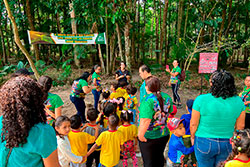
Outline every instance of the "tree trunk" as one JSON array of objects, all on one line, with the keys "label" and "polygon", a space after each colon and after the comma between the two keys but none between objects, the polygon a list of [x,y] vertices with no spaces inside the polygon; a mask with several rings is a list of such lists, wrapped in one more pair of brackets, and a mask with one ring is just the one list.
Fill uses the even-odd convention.
[{"label": "tree trunk", "polygon": [[141,44],[142,52],[142,58],[144,61],[145,55],[145,38],[146,24],[146,15],[145,17],[146,13],[146,2],[148,1],[144,0],[144,3],[143,16],[144,19],[142,20],[144,21],[143,24],[142,40],[142,46]]},{"label": "tree trunk", "polygon": [[159,39],[158,30],[159,32],[158,28],[159,24],[159,20],[157,16],[157,9],[156,5],[155,0],[154,1],[154,8],[155,12],[156,24],[155,34],[156,38],[155,44],[156,56],[156,62],[160,64],[159,61],[159,51],[158,53],[159,47]]},{"label": "tree trunk", "polygon": [[114,55],[115,43],[115,39],[116,35],[115,37],[115,32],[114,32],[111,38],[110,43],[110,60],[109,64],[111,71],[113,68],[113,63],[115,59],[114,57],[116,57],[112,55]]},{"label": "tree trunk", "polygon": [[[33,18],[31,14],[31,12],[29,0],[26,0],[26,11],[29,24],[31,30],[34,31],[35,31],[35,28],[33,22]],[[36,61],[40,60],[39,59],[39,52],[37,44],[33,44],[33,46],[34,48]]]},{"label": "tree trunk", "polygon": [[[136,62],[136,60],[135,55],[136,57],[135,53],[136,55],[135,42],[135,37],[136,33],[134,30],[132,33],[131,48],[132,52],[131,53],[131,57],[132,61],[131,62],[133,66]],[[134,0],[133,7],[133,11],[131,12],[135,13],[133,20],[134,24],[136,21],[136,0]]]},{"label": "tree trunk", "polygon": [[138,9],[137,16],[137,26],[138,24],[137,28],[138,32],[137,33],[137,59],[140,59],[140,41],[141,43],[140,38],[140,1],[138,1],[138,6],[137,11]]},{"label": "tree trunk", "polygon": [[106,67],[106,71],[109,75],[110,74],[110,70],[108,65],[109,63],[109,48],[108,33],[108,8],[106,5],[105,10],[106,15],[105,18],[105,27],[106,25],[105,30],[106,44],[106,65],[107,63]]},{"label": "tree trunk", "polygon": [[[153,34],[152,34],[150,42],[150,58],[154,57],[153,56]],[[155,17],[152,17],[151,30],[151,34],[153,32],[154,18]]]},{"label": "tree trunk", "polygon": [[[163,50],[164,39],[166,35],[166,22],[168,10],[168,5],[169,1],[168,0],[164,0],[165,5],[164,6],[163,22],[162,24],[160,38],[160,50],[161,50],[160,52],[159,63],[162,64],[162,60]],[[166,50],[166,47],[165,48]]]},{"label": "tree trunk", "polygon": [[124,33],[125,41],[125,52],[126,64],[128,68],[128,70],[131,70],[130,57],[130,40],[129,36],[130,32],[129,34],[130,28],[130,21],[129,19],[126,21]]},{"label": "tree trunk", "polygon": [[230,28],[232,20],[232,0],[228,0],[229,5],[229,9],[227,23],[227,28],[225,32],[225,36],[228,37],[229,28]]},{"label": "tree trunk", "polygon": [[222,21],[219,32],[218,41],[221,41],[222,34],[224,29],[225,18],[226,14],[227,4],[228,3],[224,2],[225,3],[222,14]]},{"label": "tree trunk", "polygon": [[[61,29],[60,22],[59,14],[57,11],[56,16],[57,28],[57,32],[60,33],[61,33]],[[60,57],[62,57],[62,51],[60,45],[58,45],[58,49]]]},{"label": "tree trunk", "polygon": [[179,43],[179,39],[181,36],[181,27],[182,23],[183,9],[183,3],[184,1],[183,0],[179,0],[178,11],[178,15],[177,30],[177,45]]},{"label": "tree trunk", "polygon": [[8,31],[9,33],[8,26],[8,21],[7,12],[6,14],[6,20],[5,27],[5,31],[6,37],[5,35],[6,39],[7,46],[6,51],[6,57],[8,60],[10,53],[10,48],[9,39],[9,35]]},{"label": "tree trunk", "polygon": [[39,79],[39,75],[33,61],[30,56],[28,52],[22,44],[20,40],[18,31],[17,26],[15,20],[15,19],[12,14],[8,3],[7,0],[4,0],[4,2],[6,7],[7,13],[8,11],[8,16],[10,19],[13,25],[13,30],[15,42],[16,42],[18,46],[26,57],[31,67],[34,72],[35,76],[37,80]]},{"label": "tree trunk", "polygon": [[6,54],[6,50],[5,46],[4,37],[1,24],[1,20],[0,23],[0,34],[1,40],[2,50],[3,58],[3,62],[2,62],[4,65],[8,62]]},{"label": "tree trunk", "polygon": [[118,40],[119,53],[119,57],[120,57],[122,62],[124,62],[124,59],[122,51],[124,50],[122,50],[122,46],[121,35],[119,25],[120,24],[116,23],[116,29]]},{"label": "tree trunk", "polygon": [[183,38],[185,39],[187,30],[187,26],[188,16],[189,12],[188,14],[190,6],[188,4],[187,8],[186,17],[185,19],[184,32]]}]

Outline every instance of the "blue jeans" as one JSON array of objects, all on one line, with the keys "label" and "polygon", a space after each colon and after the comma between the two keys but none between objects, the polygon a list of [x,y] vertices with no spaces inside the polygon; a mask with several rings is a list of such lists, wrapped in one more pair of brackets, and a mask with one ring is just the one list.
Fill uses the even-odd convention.
[{"label": "blue jeans", "polygon": [[75,106],[75,107],[77,111],[77,116],[78,114],[81,118],[83,123],[87,122],[86,121],[85,114],[85,107],[86,109],[85,103],[83,98],[79,98],[70,96],[70,99]]},{"label": "blue jeans", "polygon": [[231,152],[232,151],[232,147],[229,141],[229,139],[213,138],[209,138],[197,137],[196,135],[195,139],[194,144],[195,153],[198,164],[199,167],[216,167],[221,161],[225,161]]},{"label": "blue jeans", "polygon": [[93,88],[92,93],[94,96],[94,106],[97,111],[98,111],[98,104],[101,92],[102,91],[98,91],[94,89]]}]

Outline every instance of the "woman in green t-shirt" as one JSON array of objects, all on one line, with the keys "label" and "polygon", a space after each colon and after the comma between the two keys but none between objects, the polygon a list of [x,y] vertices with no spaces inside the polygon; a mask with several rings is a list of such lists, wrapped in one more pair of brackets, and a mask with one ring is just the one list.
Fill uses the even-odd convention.
[{"label": "woman in green t-shirt", "polygon": [[146,88],[147,95],[143,99],[140,105],[139,114],[139,119],[140,119],[138,132],[139,144],[143,159],[144,167],[164,167],[164,158],[163,154],[166,144],[169,139],[169,132],[166,123],[168,114],[173,111],[173,105],[171,97],[167,94],[160,91],[160,82],[158,78],[154,77],[150,77],[145,80],[146,84],[145,88]]},{"label": "woman in green t-shirt", "polygon": [[246,111],[245,109],[246,113],[245,124],[245,130],[246,128],[250,129],[250,75],[248,75],[247,77],[246,75],[245,82],[245,86],[243,90],[240,94],[239,96],[240,96],[246,107]]},{"label": "woman in green t-shirt", "polygon": [[52,78],[51,78],[48,76],[41,76],[38,81],[38,82],[42,87],[43,85],[44,90],[48,95],[48,96],[45,102],[44,101],[45,106],[45,110],[47,118],[47,123],[52,126],[53,123],[57,117],[61,116],[61,110],[64,103],[63,102],[61,98],[56,94],[50,93],[49,90],[51,89],[52,85]]},{"label": "woman in green t-shirt", "polygon": [[72,91],[70,95],[70,99],[75,106],[77,111],[77,113],[81,118],[83,123],[87,122],[86,121],[85,114],[85,110],[86,106],[84,101],[85,95],[91,92],[91,90],[97,88],[97,86],[89,86],[88,83],[91,80],[91,76],[89,72],[84,72],[81,77],[80,77],[75,80],[74,81],[72,85]]},{"label": "woman in green t-shirt", "polygon": [[92,82],[94,86],[97,86],[97,89],[92,89],[92,93],[94,96],[94,106],[97,111],[98,109],[98,102],[100,97],[101,91],[101,76],[100,78],[101,69],[100,65],[95,65],[93,68],[91,74],[92,72]]}]

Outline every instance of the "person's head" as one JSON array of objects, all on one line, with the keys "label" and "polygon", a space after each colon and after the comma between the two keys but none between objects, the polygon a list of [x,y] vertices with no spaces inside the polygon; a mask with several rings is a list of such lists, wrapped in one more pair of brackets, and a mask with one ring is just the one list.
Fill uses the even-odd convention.
[{"label": "person's head", "polygon": [[108,98],[109,100],[110,95],[110,91],[108,89],[104,89],[102,92],[102,94],[103,98],[107,100]]},{"label": "person's head", "polygon": [[119,85],[119,87],[124,88],[126,88],[127,84],[127,82],[125,81],[121,81]]},{"label": "person's head", "polygon": [[244,82],[245,82],[245,84],[249,89],[250,85],[250,75],[247,75]]},{"label": "person's head", "polygon": [[179,65],[178,61],[176,60],[173,61],[173,66],[176,67]]},{"label": "person's head", "polygon": [[30,129],[36,124],[41,123],[46,123],[46,116],[44,110],[44,102],[47,97],[41,86],[34,80],[28,77],[22,76],[19,76],[12,78],[5,83],[0,89],[0,115],[3,116],[2,125],[2,129],[1,140],[6,142],[6,147],[8,148],[19,147],[27,142],[27,138],[29,134]]},{"label": "person's head", "polygon": [[92,122],[95,122],[98,116],[97,112],[95,108],[91,108],[87,110],[87,119]]},{"label": "person's head", "polygon": [[111,82],[110,90],[114,92],[114,90],[115,92],[118,87],[118,83],[114,82],[112,84]]},{"label": "person's head", "polygon": [[119,118],[116,114],[112,114],[114,115],[109,116],[108,121],[108,125],[110,130],[116,130],[117,127],[119,123]]},{"label": "person's head", "polygon": [[136,94],[137,90],[137,88],[130,85],[127,87],[127,93],[134,96]]},{"label": "person's head", "polygon": [[92,69],[91,73],[92,75],[95,71],[97,74],[101,73],[101,66],[97,64],[98,65],[95,65]]},{"label": "person's head", "polygon": [[117,100],[117,104],[119,108],[120,111],[123,110],[124,105],[125,101],[125,98],[123,97],[118,97]]},{"label": "person's head", "polygon": [[60,116],[56,118],[54,126],[55,126],[56,134],[63,138],[63,136],[69,135],[67,134],[70,132],[71,128],[71,122],[70,124],[71,120],[66,116]]},{"label": "person's head", "polygon": [[76,115],[71,116],[70,118],[71,128],[74,129],[79,129],[81,127],[82,123],[81,117],[80,116],[76,114]]},{"label": "person's head", "polygon": [[29,72],[26,68],[22,68],[18,70],[13,73],[11,77],[24,76],[29,77],[30,75],[34,75],[34,72]]},{"label": "person's head", "polygon": [[85,80],[85,81],[89,82],[91,78],[91,76],[89,72],[84,72],[80,77],[75,80],[77,81],[81,79]]},{"label": "person's head", "polygon": [[177,112],[177,108],[174,104],[173,106],[173,111],[169,114],[168,118],[174,118]]},{"label": "person's head", "polygon": [[49,92],[49,91],[52,86],[52,78],[51,78],[48,76],[42,76],[38,79],[38,83],[42,86],[43,86],[43,87],[45,91],[45,92]]},{"label": "person's head", "polygon": [[146,84],[145,88],[147,93],[149,94],[152,93],[156,96],[158,100],[160,105],[161,111],[165,111],[163,109],[163,105],[164,105],[162,97],[160,93],[161,93],[161,91],[160,80],[156,77],[150,77],[145,80]]},{"label": "person's head", "polygon": [[167,126],[172,133],[178,137],[184,136],[186,132],[185,129],[185,128],[182,122],[184,120],[182,119],[177,118],[173,117],[175,118],[170,118],[167,124]]},{"label": "person's head", "polygon": [[108,102],[110,103],[107,103],[103,110],[104,115],[107,117],[109,117],[111,115],[116,113],[116,105],[112,103]]},{"label": "person's head", "polygon": [[126,66],[127,65],[123,62],[120,63],[120,68],[121,70],[125,70]]},{"label": "person's head", "polygon": [[211,75],[210,80],[211,89],[210,89],[213,96],[217,97],[221,97],[224,99],[237,95],[236,86],[235,87],[234,77],[228,71],[224,70],[217,70]]},{"label": "person's head", "polygon": [[120,116],[122,123],[127,122],[128,123],[133,121],[133,112],[130,110],[122,110],[121,112],[121,116]]},{"label": "person's head", "polygon": [[186,103],[186,109],[191,115],[192,113],[192,108],[194,101],[193,99],[188,99]]},{"label": "person's head", "polygon": [[246,154],[249,159],[250,157],[250,131],[249,129],[245,129],[243,130],[237,130],[235,131],[233,136],[230,140],[230,141],[232,145],[232,152],[235,156],[241,154],[239,153],[244,154]]},{"label": "person's head", "polygon": [[151,71],[150,68],[146,65],[142,65],[139,69],[139,73],[140,77],[144,80],[149,76],[151,75]]}]

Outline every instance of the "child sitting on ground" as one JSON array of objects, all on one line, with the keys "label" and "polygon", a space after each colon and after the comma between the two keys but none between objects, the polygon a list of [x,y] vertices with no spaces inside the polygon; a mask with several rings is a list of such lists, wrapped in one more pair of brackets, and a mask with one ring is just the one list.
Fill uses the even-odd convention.
[{"label": "child sitting on ground", "polygon": [[[192,111],[192,108],[194,100],[192,99],[188,99],[186,103],[186,106],[187,114],[183,114],[180,119],[183,119],[183,122],[182,122],[184,126],[186,131],[186,135],[184,136],[183,137],[183,142],[185,146],[186,147],[188,148],[192,146],[191,142],[190,133],[190,123]],[[191,161],[190,163],[194,165],[197,162],[195,156],[194,152],[190,154],[185,156],[183,162],[184,160],[184,166],[185,164],[190,165],[188,164],[189,158],[190,157],[191,157]]]},{"label": "child sitting on ground", "polygon": [[71,150],[71,146],[68,138],[68,134],[70,131],[71,123],[70,125],[70,120],[68,117],[64,116],[59,116],[55,121],[55,130],[57,135],[58,153],[59,162],[62,167],[68,167],[70,166],[70,162],[73,161],[79,163],[84,163],[86,160],[86,154],[83,156],[78,156],[72,153]]},{"label": "child sitting on ground", "polygon": [[128,97],[127,95],[125,98],[125,108],[133,112],[133,118],[132,122],[135,123],[136,113],[136,109],[138,101],[137,100],[136,95],[135,97],[137,90],[138,89],[129,85],[127,88]]},{"label": "child sitting on ground", "polygon": [[133,167],[137,167],[137,159],[135,151],[136,150],[137,142],[137,128],[134,124],[130,124],[133,118],[133,114],[132,111],[128,110],[129,111],[124,110],[123,109],[121,113],[121,117],[122,125],[117,129],[122,132],[124,136],[124,142],[125,142],[123,146],[124,150],[123,151],[123,167],[127,167],[128,165],[127,161],[128,159],[128,152],[129,152],[132,159]]},{"label": "child sitting on ground", "polygon": [[[89,123],[86,123],[84,127],[85,127],[84,132],[85,132],[93,136],[93,134],[94,136],[96,131],[95,128],[99,126],[96,124],[96,120],[98,116],[96,111],[95,108],[90,108],[87,112],[87,120],[89,120]],[[93,160],[95,160],[96,166],[97,167],[98,167],[100,159],[100,148],[98,148],[87,158],[86,167],[92,167]],[[100,128],[98,134],[99,135],[105,130],[104,128]],[[88,144],[88,150],[94,145],[92,144]]]},{"label": "child sitting on ground", "polygon": [[230,139],[230,141],[232,145],[232,152],[229,156],[226,161],[220,164],[220,167],[249,167],[250,165],[250,131],[249,129],[245,129],[243,130],[236,130],[236,132],[234,132],[234,136]]},{"label": "child sitting on ground", "polygon": [[177,118],[172,118],[168,121],[167,126],[172,133],[169,143],[169,149],[168,153],[167,166],[170,167],[180,167],[183,165],[182,160],[184,156],[193,152],[194,152],[194,147],[186,148],[183,143],[182,136],[186,135],[185,134],[185,128],[182,122],[184,121]]},{"label": "child sitting on ground", "polygon": [[[81,122],[81,117],[78,115],[74,115],[70,118],[71,126],[71,130],[68,135],[71,146],[71,151],[76,155],[81,156],[85,156],[87,152],[88,146],[88,144],[94,143],[94,142],[98,135],[99,130],[99,126],[95,126],[94,129],[95,129],[95,133],[94,136],[91,136],[90,134],[83,132],[80,131],[82,123]],[[78,162],[72,161],[71,163],[71,167],[76,167],[74,166],[81,167],[85,167],[85,160],[83,163],[79,164]]]},{"label": "child sitting on ground", "polygon": [[123,133],[117,130],[116,131],[119,121],[119,119],[117,115],[110,115],[108,121],[109,130],[102,133],[100,135],[97,139],[95,143],[89,151],[88,150],[87,157],[94,151],[94,150],[100,146],[101,146],[100,161],[99,167],[105,167],[103,166],[109,167],[113,167],[117,165],[118,165],[120,158],[120,152],[121,148],[124,143],[124,140]]}]

